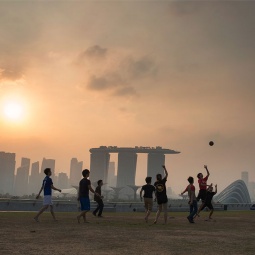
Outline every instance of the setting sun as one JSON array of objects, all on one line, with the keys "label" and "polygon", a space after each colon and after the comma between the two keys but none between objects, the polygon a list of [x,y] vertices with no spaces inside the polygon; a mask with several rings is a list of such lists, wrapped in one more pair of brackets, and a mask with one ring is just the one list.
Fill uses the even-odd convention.
[{"label": "setting sun", "polygon": [[13,120],[20,120],[23,116],[23,107],[20,103],[14,102],[9,102],[4,105],[4,113],[7,118]]}]

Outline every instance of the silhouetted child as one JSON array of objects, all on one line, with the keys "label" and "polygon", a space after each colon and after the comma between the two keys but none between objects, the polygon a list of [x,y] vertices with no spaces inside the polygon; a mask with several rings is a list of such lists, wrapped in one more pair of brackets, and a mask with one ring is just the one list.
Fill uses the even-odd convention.
[{"label": "silhouetted child", "polygon": [[90,172],[88,169],[86,169],[82,171],[82,174],[83,178],[79,183],[78,198],[76,199],[80,202],[81,208],[81,213],[77,216],[77,220],[79,224],[80,222],[80,218],[83,217],[84,223],[87,223],[86,216],[86,214],[89,210],[90,212],[90,206],[89,191],[99,196],[101,196],[98,194],[92,189],[90,180],[88,179]]},{"label": "silhouetted child", "polygon": [[98,205],[96,209],[93,211],[93,215],[96,216],[97,216],[97,211],[98,213],[98,217],[102,217],[102,214],[104,206],[103,199],[102,201],[103,196],[101,196],[101,192],[101,188],[103,184],[103,181],[101,180],[100,179],[97,183],[98,185],[95,190],[95,193],[99,194],[100,196],[94,195],[94,201],[96,201]]},{"label": "silhouetted child", "polygon": [[165,176],[162,180],[162,176],[161,174],[157,174],[156,177],[157,180],[156,181],[154,184],[156,191],[156,198],[158,205],[158,209],[156,215],[156,217],[154,223],[155,225],[157,222],[159,217],[162,210],[164,211],[164,222],[166,225],[167,221],[167,206],[168,200],[166,190],[166,183],[168,175],[168,173],[165,166],[163,164],[162,168],[163,167],[165,172]]},{"label": "silhouetted child", "polygon": [[[143,185],[140,191],[140,194],[141,202],[143,198],[144,198],[144,204],[146,211],[145,221],[148,222],[148,218],[152,210],[153,204],[153,191],[155,194],[155,188],[152,184],[151,186],[151,181],[152,177],[146,177],[145,182],[146,180],[146,185]],[[142,195],[143,191],[144,193],[143,197],[142,199]]]},{"label": "silhouetted child", "polygon": [[42,186],[36,198],[37,199],[39,198],[42,191],[43,189],[44,193],[43,206],[33,219],[37,222],[39,222],[38,218],[50,205],[50,211],[52,215],[54,220],[56,220],[55,215],[53,210],[52,193],[52,189],[61,192],[61,190],[57,188],[56,189],[53,185],[52,179],[50,177],[52,173],[50,168],[46,168],[44,171],[46,177],[44,178]]},{"label": "silhouetted child", "polygon": [[210,174],[208,169],[206,165],[204,165],[205,170],[206,168],[207,173],[206,177],[203,178],[203,174],[202,173],[198,173],[197,175],[199,187],[199,192],[197,197],[197,201],[198,203],[200,199],[202,200],[202,204],[200,205],[199,212],[203,206],[205,202],[205,199],[207,190],[207,186],[210,186],[208,185],[207,185],[207,181],[209,177]]},{"label": "silhouetted child", "polygon": [[186,188],[181,194],[182,195],[186,192],[188,192],[189,201],[190,213],[188,217],[187,218],[190,223],[194,223],[194,216],[196,215],[197,211],[197,202],[195,194],[195,186],[193,185],[194,183],[194,179],[193,177],[189,177],[188,180],[189,184]]},{"label": "silhouetted child", "polygon": [[208,187],[206,195],[205,202],[201,208],[200,210],[199,208],[198,215],[204,208],[208,207],[206,208],[210,209],[209,217],[208,218],[209,220],[212,219],[211,217],[214,211],[214,208],[212,204],[212,200],[214,195],[217,194],[217,183],[215,186],[215,192],[213,192],[213,188],[212,184]]}]

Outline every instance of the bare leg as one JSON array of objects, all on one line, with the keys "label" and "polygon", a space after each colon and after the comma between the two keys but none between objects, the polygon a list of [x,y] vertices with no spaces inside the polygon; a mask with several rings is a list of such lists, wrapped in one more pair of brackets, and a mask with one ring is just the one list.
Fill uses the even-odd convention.
[{"label": "bare leg", "polygon": [[158,210],[156,214],[156,217],[154,223],[155,225],[157,222],[159,217],[162,210],[162,204],[160,205],[158,205]]},{"label": "bare leg", "polygon": [[38,221],[38,217],[48,208],[48,205],[44,205],[36,215],[34,218],[35,221]]},{"label": "bare leg", "polygon": [[53,206],[51,204],[50,207],[50,211],[52,216],[55,221],[56,221],[56,218],[53,210]]},{"label": "bare leg", "polygon": [[146,223],[148,222],[148,218],[151,212],[152,211],[148,210],[147,211],[145,219]]},{"label": "bare leg", "polygon": [[213,219],[211,217],[214,211],[214,210],[213,208],[210,212],[209,217],[209,219]]}]

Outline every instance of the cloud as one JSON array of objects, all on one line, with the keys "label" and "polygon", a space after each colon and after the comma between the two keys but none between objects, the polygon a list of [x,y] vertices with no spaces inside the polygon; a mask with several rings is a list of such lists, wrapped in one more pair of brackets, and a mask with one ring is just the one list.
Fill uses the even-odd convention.
[{"label": "cloud", "polygon": [[90,61],[94,59],[98,61],[100,59],[106,58],[108,49],[100,47],[99,45],[95,45],[88,48],[84,51],[79,54],[78,58],[75,62],[78,64],[82,64],[85,60]]},{"label": "cloud", "polygon": [[118,96],[136,96],[138,95],[136,91],[133,87],[129,86],[130,87],[118,88],[113,94],[113,95]]}]

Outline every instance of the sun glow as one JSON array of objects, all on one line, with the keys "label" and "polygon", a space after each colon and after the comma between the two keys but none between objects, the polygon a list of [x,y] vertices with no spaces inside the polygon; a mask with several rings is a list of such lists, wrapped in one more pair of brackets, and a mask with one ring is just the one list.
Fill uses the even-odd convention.
[{"label": "sun glow", "polygon": [[5,103],[3,111],[6,118],[11,119],[9,120],[17,121],[22,119],[24,115],[24,111],[23,106],[21,103],[17,102],[8,102],[6,103]]}]

